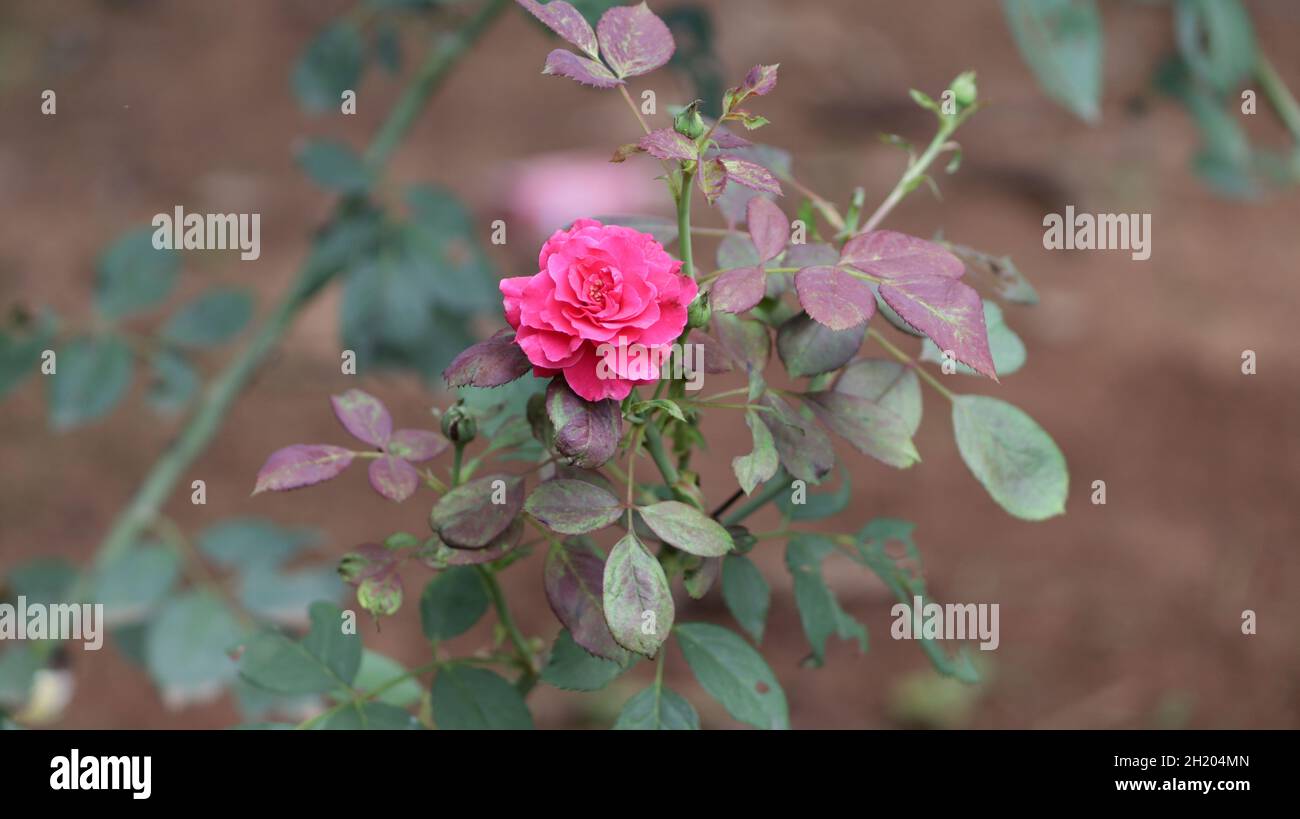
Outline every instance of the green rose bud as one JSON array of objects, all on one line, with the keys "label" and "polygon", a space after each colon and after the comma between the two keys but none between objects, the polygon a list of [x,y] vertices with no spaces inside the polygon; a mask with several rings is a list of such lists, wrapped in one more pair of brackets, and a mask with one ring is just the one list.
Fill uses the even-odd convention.
[{"label": "green rose bud", "polygon": [[444,436],[454,443],[461,444],[467,444],[475,438],[477,433],[477,422],[471,413],[458,403],[443,414],[441,421],[441,430]]},{"label": "green rose bud", "polygon": [[955,101],[959,109],[964,109],[969,107],[977,101],[977,88],[975,78],[975,72],[968,71],[961,74],[952,82],[950,88],[953,92]]},{"label": "green rose bud", "polygon": [[711,318],[712,312],[711,304],[707,293],[701,291],[688,307],[688,326],[692,328],[702,328],[707,326]]},{"label": "green rose bud", "polygon": [[707,129],[703,119],[698,110],[699,101],[697,100],[679,112],[674,119],[674,130],[692,140],[696,140],[704,134]]}]

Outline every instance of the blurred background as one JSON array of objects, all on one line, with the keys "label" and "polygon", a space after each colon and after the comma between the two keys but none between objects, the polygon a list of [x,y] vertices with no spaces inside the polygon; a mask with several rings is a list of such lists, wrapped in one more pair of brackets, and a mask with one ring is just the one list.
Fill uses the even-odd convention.
[{"label": "blurred background", "polygon": [[[763,651],[786,690],[795,727],[1300,727],[1300,366],[1291,339],[1300,302],[1296,190],[1265,188],[1252,198],[1225,197],[1190,168],[1203,139],[1184,109],[1152,88],[1152,75],[1175,41],[1167,3],[1102,2],[1106,54],[1101,119],[1091,128],[1045,96],[1018,52],[998,2],[942,0],[703,0],[654,2],[695,62],[632,81],[631,92],[656,91],[662,128],[668,107],[736,83],[753,63],[781,63],[779,88],[752,107],[771,120],[760,140],[793,151],[799,181],[842,205],[860,184],[872,209],[902,173],[905,155],[877,138],[893,132],[924,145],[934,121],[908,98],[909,87],[937,96],[960,70],[975,69],[986,106],[960,130],[965,162],[955,176],[940,174],[942,201],[920,189],[894,212],[886,226],[1010,255],[1039,291],[1040,305],[1005,309],[1029,351],[1027,366],[998,385],[965,379],[961,387],[1006,398],[1036,418],[1066,452],[1072,479],[1067,515],[1039,524],[1020,522],[999,509],[961,464],[944,406],[927,390],[917,467],[898,472],[840,447],[854,480],[850,508],[816,528],[851,532],[876,515],[914,520],[928,586],[938,600],[1000,604],[1001,647],[978,655],[985,680],[974,688],[938,678],[917,645],[889,639],[891,595],[877,580],[832,560],[826,570],[843,606],[871,630],[870,651],[832,639],[823,669],[801,667],[806,650],[780,548],[764,543],[752,555],[774,588]],[[258,321],[287,289],[335,199],[314,185],[294,160],[306,140],[327,135],[361,150],[400,93],[400,77],[373,67],[358,82],[356,116],[305,112],[291,78],[304,50],[328,23],[354,13],[346,1],[5,0],[0,18],[0,307],[34,312],[47,305],[72,324],[88,323],[97,258],[116,237],[170,210],[261,213],[261,259],[241,262],[233,251],[186,252],[171,306],[217,283],[253,290]],[[610,166],[607,155],[640,132],[618,96],[539,73],[547,51],[562,45],[513,5],[496,20],[441,87],[388,166],[390,184],[441,184],[464,203],[486,277],[534,273],[540,240],[578,214],[669,211],[656,165],[642,158]],[[306,492],[249,497],[256,471],[271,451],[295,441],[345,442],[326,397],[356,385],[384,399],[400,426],[427,425],[429,408],[452,398],[409,370],[339,374],[341,286],[335,283],[304,311],[165,508],[187,533],[232,518],[257,517],[319,533],[295,564],[330,567],[346,551],[395,531],[427,532],[427,501],[394,505],[369,491],[359,470]],[[186,416],[155,416],[140,377],[116,412],[66,432],[52,431],[39,375],[0,404],[0,576],[39,560],[83,565]],[[62,658],[75,690],[55,727],[226,727],[246,720],[241,699],[230,691],[175,707],[121,645],[88,654],[77,644]],[[1070,205],[1082,212],[1152,213],[1152,257],[1139,263],[1121,251],[1044,251],[1042,217]],[[529,700],[539,727],[604,727],[654,672],[645,663],[604,691],[588,696],[539,686]],[[1249,1],[1260,46],[1291,88],[1300,87],[1300,4]],[[748,451],[749,435],[734,417],[713,415],[705,424],[712,452],[700,458],[704,492],[714,502],[731,490],[730,457]],[[525,633],[549,639],[559,630],[542,593],[540,554],[501,576]],[[406,607],[377,633],[366,623],[366,645],[410,666],[428,658],[414,602],[420,586],[408,580]],[[666,666],[669,685],[696,703],[706,728],[738,725],[702,692],[674,648]],[[397,17],[390,34],[409,76],[439,22]],[[1257,117],[1237,117],[1253,141],[1285,146],[1288,135],[1262,103]],[[447,356],[501,320],[489,311],[478,324],[447,318]],[[731,620],[715,590],[678,619]],[[231,356],[231,349],[198,354],[193,366],[209,377]],[[469,652],[491,637],[486,621],[448,647]],[[207,481],[207,505],[188,502],[192,479]],[[41,90],[57,90],[57,115],[41,115]],[[494,219],[509,225],[504,247],[488,243]],[[1242,635],[1244,609],[1257,612],[1258,634]],[[1106,505],[1090,503],[1092,481],[1106,481]],[[1242,375],[1241,354],[1256,351],[1258,374]],[[777,522],[771,509],[752,520],[757,531]],[[699,224],[724,224],[700,205]]]}]

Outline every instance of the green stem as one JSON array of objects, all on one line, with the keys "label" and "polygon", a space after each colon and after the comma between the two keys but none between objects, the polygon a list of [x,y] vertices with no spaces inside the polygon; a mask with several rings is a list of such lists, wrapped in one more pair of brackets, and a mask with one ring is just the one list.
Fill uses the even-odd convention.
[{"label": "green stem", "polygon": [[723,519],[722,523],[727,526],[736,525],[744,521],[747,517],[760,509],[787,489],[794,482],[794,477],[785,472],[773,478],[765,485],[759,493],[754,496],[743,506]]},{"label": "green stem", "polygon": [[1284,124],[1296,142],[1300,144],[1300,106],[1270,61],[1261,53],[1257,59],[1256,74],[1268,98]]},{"label": "green stem", "polygon": [[525,670],[515,685],[521,695],[526,695],[536,684],[538,677],[535,659],[526,639],[510,612],[500,585],[492,569],[479,564],[476,568],[482,578],[497,614],[499,621],[506,630]]},{"label": "green stem", "polygon": [[453,463],[451,469],[451,487],[455,488],[460,485],[462,476],[462,467],[463,455],[465,443],[457,441],[454,446]]},{"label": "green stem", "polygon": [[690,216],[694,171],[683,171],[681,179],[681,185],[677,200],[677,212],[679,236],[679,251],[683,265],[683,274],[691,278],[695,278],[692,249],[692,233],[690,223]]},{"label": "green stem", "polygon": [[658,428],[648,422],[644,425],[646,446],[661,475],[668,486],[675,489],[680,477],[678,470],[666,453],[661,435]]},{"label": "green stem", "polygon": [[916,187],[917,183],[933,161],[941,152],[952,134],[964,119],[965,114],[955,117],[941,117],[938,131],[925,151],[917,160],[911,163],[889,195],[873,213],[858,233],[866,233],[876,228],[905,196]]},{"label": "green stem", "polygon": [[[311,255],[282,301],[275,307],[251,341],[205,389],[196,410],[172,445],[155,463],[127,507],[118,516],[98,550],[96,560],[100,565],[117,557],[130,547],[155,517],[189,467],[206,448],[220,428],[227,412],[270,352],[276,348],[302,308],[339,272],[337,266],[325,264],[319,256]],[[492,20],[507,6],[507,0],[490,0],[456,33],[447,38],[439,33],[439,42],[405,91],[366,152],[366,162],[375,168],[387,160],[440,83]]]}]

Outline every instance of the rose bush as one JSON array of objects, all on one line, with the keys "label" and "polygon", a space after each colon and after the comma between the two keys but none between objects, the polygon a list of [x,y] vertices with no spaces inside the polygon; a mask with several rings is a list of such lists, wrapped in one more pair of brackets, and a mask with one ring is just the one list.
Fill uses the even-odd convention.
[{"label": "rose bush", "polygon": [[[658,161],[678,218],[582,218],[553,234],[540,251],[537,272],[500,281],[506,329],[462,352],[443,374],[462,397],[439,415],[449,447],[434,439],[415,455],[395,445],[388,414],[378,399],[354,389],[334,400],[344,427],[373,448],[355,451],[328,444],[289,447],[269,457],[256,487],[287,490],[335,477],[354,459],[372,459],[371,486],[397,503],[411,496],[413,476],[434,494],[427,535],[398,532],[359,547],[339,567],[361,606],[377,617],[394,615],[403,605],[403,578],[414,567],[435,571],[419,600],[421,624],[434,649],[432,661],[375,689],[433,672],[425,723],[444,728],[532,726],[525,698],[538,682],[573,690],[598,690],[649,658],[659,665],[645,689],[626,702],[615,728],[697,728],[696,709],[664,684],[665,643],[674,638],[697,681],[738,721],[762,728],[789,727],[788,705],[778,677],[759,654],[772,592],[749,552],[769,542],[785,542],[785,560],[813,666],[822,664],[831,636],[867,647],[867,627],[842,608],[824,573],[827,561],[844,559],[873,573],[905,608],[928,600],[912,523],[878,517],[845,534],[801,528],[847,509],[853,494],[832,434],[889,468],[909,469],[921,458],[913,439],[921,421],[923,382],[949,403],[956,449],[992,499],[1017,518],[1039,520],[1062,513],[1069,483],[1064,458],[1048,434],[1019,409],[995,397],[960,393],[954,382],[985,375],[993,384],[1024,364],[1024,347],[995,301],[1035,303],[1034,291],[1009,263],[963,246],[911,236],[880,227],[896,205],[928,180],[931,163],[957,148],[952,134],[979,107],[974,75],[963,73],[937,101],[917,90],[911,97],[936,117],[936,133],[924,151],[912,152],[900,181],[868,216],[860,188],[845,211],[795,178],[790,155],[727,130],[755,131],[768,121],[748,107],[777,88],[778,66],[756,65],[722,97],[717,118],[705,118],[696,102],[673,111],[670,126],[652,128],[625,90],[629,80],[664,65],[675,51],[669,29],[644,4],[608,9],[595,29],[567,2],[518,2],[582,54],[557,48],[542,71],[624,95],[645,135],[614,150],[617,164],[643,154]],[[542,550],[541,583],[562,630],[546,645],[515,622],[496,575]],[[738,412],[751,433],[751,447],[731,459],[734,487],[705,486],[693,461],[704,440],[701,418],[712,412]],[[971,683],[980,675],[967,653],[919,635],[922,648],[938,672]],[[746,637],[715,623],[689,620],[676,589],[695,600],[717,590]],[[442,644],[469,631],[490,606],[497,614],[494,640],[469,656],[444,657]],[[281,669],[263,652],[248,652],[240,666],[249,682],[275,691]],[[348,710],[381,707],[362,691],[306,723],[329,724]],[[679,343],[702,351],[690,373],[662,365]],[[695,235],[718,237],[716,270],[698,267]],[[716,208],[722,227],[700,228],[691,218],[695,196]],[[781,513],[777,529],[749,531],[748,516],[772,505]],[[427,466],[422,456],[445,447],[453,451],[446,471]],[[731,379],[727,389],[700,396],[704,373]],[[803,196],[793,220],[778,201],[790,189]],[[314,627],[301,649],[311,655],[319,646]],[[869,338],[887,357],[861,355]],[[639,468],[648,459],[659,478],[647,481]],[[773,347],[786,372],[772,374]],[[813,491],[838,475],[835,491]]]},{"label": "rose bush", "polygon": [[[679,274],[683,263],[670,257],[653,236],[626,227],[604,225],[593,219],[578,219],[569,229],[557,231],[544,245],[539,256],[539,272],[531,277],[506,278],[500,283],[506,318],[539,378],[562,374],[569,387],[586,401],[626,398],[635,384],[656,381],[668,348],[686,326],[688,306],[698,289],[695,281]],[[628,355],[627,349],[638,344],[650,353],[646,356]]]}]

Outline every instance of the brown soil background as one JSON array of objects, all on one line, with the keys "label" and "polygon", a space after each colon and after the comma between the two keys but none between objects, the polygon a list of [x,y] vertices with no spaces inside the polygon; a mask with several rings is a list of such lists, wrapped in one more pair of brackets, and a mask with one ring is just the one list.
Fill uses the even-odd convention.
[{"label": "brown soil background", "polygon": [[[1016,53],[995,2],[718,0],[713,2],[720,57],[730,79],[756,62],[781,62],[780,88],[760,106],[772,122],[763,141],[796,150],[796,173],[814,189],[842,203],[857,183],[877,202],[901,172],[901,154],[876,140],[879,131],[928,140],[932,125],[906,98],[909,86],[937,92],[961,69],[976,68],[987,108],[962,129],[965,166],[943,183],[944,201],[917,192],[890,217],[890,227],[1010,253],[1040,289],[1041,306],[1006,310],[1030,350],[1027,367],[1000,385],[962,381],[965,389],[999,395],[1025,409],[1056,437],[1071,465],[1069,514],[1038,525],[1015,521],[995,506],[959,461],[942,400],[927,390],[918,467],[899,473],[843,449],[855,479],[851,508],[824,526],[847,532],[877,514],[914,520],[930,586],[939,600],[1000,603],[1001,648],[983,656],[989,680],[953,711],[946,688],[929,694],[925,723],[980,727],[1300,727],[1299,599],[1300,369],[1291,338],[1300,301],[1295,192],[1245,205],[1216,198],[1187,171],[1197,136],[1182,111],[1147,91],[1149,72],[1173,41],[1165,8],[1106,1],[1105,109],[1101,126],[1089,130],[1043,97]],[[372,69],[361,88],[358,116],[310,118],[299,111],[287,82],[291,65],[314,30],[348,5],[340,2],[118,2],[11,0],[0,11],[0,304],[51,304],[67,317],[87,317],[95,254],[118,233],[182,202],[189,210],[262,212],[262,259],[241,264],[233,253],[190,254],[173,304],[217,280],[256,288],[261,317],[288,284],[329,201],[295,167],[292,148],[304,136],[332,134],[362,145],[394,100],[399,84]],[[176,496],[167,511],[190,532],[228,516],[257,515],[323,529],[322,561],[393,530],[424,530],[427,502],[395,506],[372,495],[359,471],[307,492],[249,498],[253,475],[269,452],[292,441],[343,441],[325,397],[355,384],[384,397],[400,422],[416,423],[437,398],[411,377],[338,375],[337,288],[311,306],[186,478],[208,481],[207,507]],[[392,180],[445,182],[473,206],[484,238],[501,209],[503,168],[540,152],[584,148],[602,152],[636,137],[635,124],[618,98],[538,74],[551,42],[515,10],[499,21],[441,91],[395,157]],[[0,573],[39,554],[86,561],[115,514],[180,426],[149,415],[139,378],[128,402],[105,421],[59,437],[47,430],[43,389],[31,382],[0,408]],[[832,640],[825,669],[799,668],[806,651],[780,549],[768,544],[755,553],[775,592],[764,650],[786,689],[795,727],[887,727],[913,723],[899,699],[930,672],[917,646],[888,639],[889,603],[882,586],[848,563],[827,564],[843,605],[872,631],[869,654]],[[115,653],[71,654],[78,692],[59,727],[223,727],[239,721],[231,701],[168,712],[144,673]],[[1146,263],[1122,252],[1044,252],[1041,218],[1072,203],[1080,211],[1153,213],[1155,251]],[[596,697],[539,688],[531,700],[540,727],[604,725],[653,672],[647,663]],[[1300,88],[1300,7],[1279,0],[1251,3],[1262,43],[1292,88]],[[549,638],[558,629],[541,594],[539,555],[504,575],[526,632]],[[725,496],[731,456],[747,451],[743,424],[714,416],[702,479],[711,498]],[[423,580],[409,580],[407,609],[366,643],[413,665],[426,658],[414,602]],[[707,728],[735,725],[699,688],[675,650],[668,658],[668,683],[697,704]],[[537,248],[530,237],[492,250],[503,276],[528,273]],[[680,618],[730,621],[716,592],[700,603],[681,601]],[[664,72],[633,88],[655,87],[664,106],[687,92]],[[1283,136],[1262,106],[1250,132],[1277,145]],[[39,116],[40,89],[58,89],[58,116]],[[482,624],[453,647],[472,651],[489,638]],[[1240,374],[1242,350],[1258,352],[1259,375]],[[1242,610],[1258,612],[1258,635],[1240,634]],[[1093,479],[1107,481],[1108,504],[1088,502]],[[406,33],[408,68],[422,44]],[[204,359],[213,373],[230,351]],[[636,160],[627,173],[652,173]]]}]

